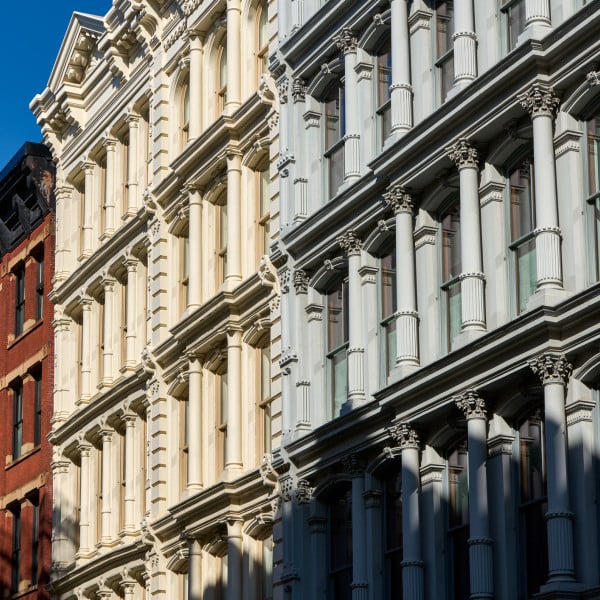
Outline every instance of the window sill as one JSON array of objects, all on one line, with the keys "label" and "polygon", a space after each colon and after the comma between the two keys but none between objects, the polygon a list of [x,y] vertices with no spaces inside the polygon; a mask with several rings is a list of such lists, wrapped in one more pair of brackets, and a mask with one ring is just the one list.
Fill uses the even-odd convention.
[{"label": "window sill", "polygon": [[18,336],[14,336],[14,334],[9,334],[7,349],[11,348],[17,344],[25,337],[30,333],[42,325],[43,319],[38,319],[40,320],[34,321],[30,320],[24,324],[24,329]]},{"label": "window sill", "polygon": [[12,458],[5,466],[5,472],[12,468],[24,461],[41,450],[41,445],[38,445],[27,451],[14,460]]}]

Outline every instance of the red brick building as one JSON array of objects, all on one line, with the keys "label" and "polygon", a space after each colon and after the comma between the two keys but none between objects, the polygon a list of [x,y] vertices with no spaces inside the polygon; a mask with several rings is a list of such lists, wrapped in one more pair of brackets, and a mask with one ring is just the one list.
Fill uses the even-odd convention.
[{"label": "red brick building", "polygon": [[0,598],[49,598],[44,585],[48,581],[51,562],[52,498],[52,448],[47,440],[52,412],[53,369],[53,309],[48,299],[54,268],[54,192],[55,170],[50,153],[45,146],[27,142],[0,173],[0,459],[2,463],[0,470]]}]

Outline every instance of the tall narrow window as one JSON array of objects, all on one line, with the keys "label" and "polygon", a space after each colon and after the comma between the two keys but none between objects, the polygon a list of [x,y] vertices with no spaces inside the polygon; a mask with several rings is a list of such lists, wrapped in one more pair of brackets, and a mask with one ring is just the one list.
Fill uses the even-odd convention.
[{"label": "tall narrow window", "polygon": [[391,50],[389,37],[379,50],[377,56],[377,113],[379,121],[379,125],[380,147],[391,134],[391,103],[390,88],[392,81]]},{"label": "tall narrow window", "polygon": [[262,419],[262,451],[265,453],[271,453],[271,438],[272,433],[271,426],[271,356],[270,345],[259,349],[260,357],[260,397],[259,406]]},{"label": "tall narrow window", "polygon": [[539,591],[541,586],[546,582],[548,570],[548,551],[546,522],[545,515],[547,511],[546,472],[543,423],[540,414],[535,414],[525,420],[519,428],[519,445],[520,459],[519,463],[520,479],[520,509],[521,533],[520,547],[524,553],[527,597],[531,597]]},{"label": "tall narrow window", "polygon": [[510,204],[511,238],[510,248],[514,254],[514,263],[516,282],[516,303],[519,314],[525,310],[529,299],[535,291],[537,276],[535,241],[534,233],[535,225],[535,216],[533,164],[527,160],[522,163],[509,174]]},{"label": "tall narrow window", "polygon": [[330,592],[329,597],[333,600],[352,600],[352,591],[351,587],[352,579],[352,496],[351,489],[344,489],[330,502],[329,519],[330,530],[329,549],[329,566]]},{"label": "tall narrow window", "polygon": [[503,0],[501,11],[504,15],[505,28],[506,34],[506,42],[507,50],[510,51],[516,47],[519,35],[524,31],[526,24],[525,0]]},{"label": "tall narrow window", "polygon": [[32,541],[31,574],[31,585],[37,585],[38,581],[39,550],[39,518],[40,514],[39,503],[39,498],[33,506],[32,515]]},{"label": "tall narrow window", "polygon": [[223,111],[227,101],[227,48],[224,44],[220,50],[218,61],[217,101],[217,112],[220,113]]},{"label": "tall narrow window", "polygon": [[19,586],[21,579],[21,512],[20,505],[17,505],[10,509],[12,514],[12,539],[11,562],[11,594],[16,594],[19,590]]},{"label": "tall narrow window", "polygon": [[34,377],[34,446],[38,446],[41,442],[42,436],[42,384],[41,373],[37,373]]},{"label": "tall narrow window", "polygon": [[396,600],[402,600],[402,574],[403,542],[401,488],[401,472],[397,472],[385,478],[384,487],[385,551],[386,597]]},{"label": "tall narrow window", "polygon": [[36,320],[40,320],[43,316],[44,298],[44,255],[40,254],[36,260]]},{"label": "tall narrow window", "polygon": [[457,447],[448,457],[448,521],[449,557],[451,562],[450,569],[452,576],[452,587],[454,591],[454,600],[468,600],[470,595],[468,538],[469,534],[468,501],[468,478],[467,465],[468,459],[466,442]]},{"label": "tall narrow window", "polygon": [[261,598],[265,600],[273,600],[273,540],[271,536],[262,541],[262,564],[260,567],[262,570],[262,594]]},{"label": "tall narrow window", "polygon": [[183,149],[187,143],[189,139],[189,129],[190,107],[190,94],[189,83],[186,83],[183,89],[182,97],[181,116],[181,149]]},{"label": "tall narrow window", "polygon": [[23,389],[22,382],[19,380],[12,384],[13,404],[13,425],[12,448],[12,455],[13,461],[21,456],[23,440]]},{"label": "tall narrow window", "polygon": [[189,448],[188,431],[188,400],[186,399],[179,402],[179,431],[180,453],[179,467],[180,485],[180,491],[184,491],[187,487],[188,479]]},{"label": "tall narrow window", "polygon": [[25,265],[20,265],[15,271],[15,335],[18,336],[23,332],[25,317]]},{"label": "tall narrow window", "polygon": [[586,126],[588,186],[588,203],[593,207],[593,219],[595,246],[595,272],[596,280],[600,279],[600,116],[597,116],[587,121]]},{"label": "tall narrow window", "polygon": [[325,125],[325,156],[327,163],[328,189],[329,199],[335,196],[344,179],[344,147],[345,125],[345,110],[344,87],[343,82],[340,82],[332,88],[324,103]]},{"label": "tall narrow window", "polygon": [[260,254],[268,254],[270,241],[270,200],[269,185],[270,181],[268,168],[257,173],[258,185],[259,207],[259,234]]},{"label": "tall narrow window", "polygon": [[396,321],[395,314],[397,305],[396,294],[396,258],[395,251],[381,258],[381,278],[380,282],[381,304],[381,320],[380,324],[382,335],[383,346],[385,361],[385,368],[384,372],[386,379],[390,372],[395,366],[397,351],[396,340]]},{"label": "tall narrow window", "polygon": [[461,313],[462,307],[460,281],[459,277],[462,269],[461,264],[460,219],[458,203],[456,204],[442,217],[442,276],[443,282],[441,287],[445,296],[447,347],[451,349],[453,339],[460,333],[462,321]]},{"label": "tall narrow window", "polygon": [[180,314],[182,314],[187,308],[189,300],[189,238],[187,234],[179,239],[180,261],[179,265],[180,271]]},{"label": "tall narrow window", "polygon": [[225,196],[222,200],[222,204],[216,206],[218,226],[217,255],[217,270],[218,282],[219,284],[223,282],[227,273],[227,246],[228,242],[227,231],[228,227],[227,220],[227,205]]},{"label": "tall narrow window", "polygon": [[436,11],[436,39],[437,57],[436,66],[439,72],[441,99],[442,103],[453,85],[454,79],[454,66],[453,43],[452,37],[454,32],[453,0],[441,0],[437,2]]},{"label": "tall narrow window", "polygon": [[257,28],[257,51],[256,55],[257,59],[257,72],[259,76],[264,73],[268,73],[268,9],[266,1],[259,9]]},{"label": "tall narrow window", "polygon": [[226,453],[228,418],[228,380],[227,371],[226,371],[217,376],[218,396],[217,417],[217,431],[219,442],[217,446],[217,465],[219,469],[224,469],[227,459]]},{"label": "tall narrow window", "polygon": [[327,346],[328,376],[330,384],[330,390],[332,405],[332,416],[336,417],[340,415],[342,407],[347,399],[348,375],[347,370],[348,328],[348,283],[345,279],[333,290],[327,294]]}]

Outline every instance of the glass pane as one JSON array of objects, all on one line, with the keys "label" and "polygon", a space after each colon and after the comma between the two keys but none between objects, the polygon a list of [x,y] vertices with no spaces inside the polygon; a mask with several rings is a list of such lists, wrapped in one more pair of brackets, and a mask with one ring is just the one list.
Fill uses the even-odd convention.
[{"label": "glass pane", "polygon": [[330,357],[331,367],[332,392],[333,408],[333,417],[339,416],[343,405],[347,399],[347,353],[345,347]]},{"label": "glass pane", "polygon": [[443,281],[445,282],[461,274],[460,223],[460,218],[458,205],[442,219],[442,243]]},{"label": "glass pane", "polygon": [[377,57],[377,89],[378,105],[379,107],[386,103],[390,98],[391,72],[391,59],[390,44],[386,43]]},{"label": "glass pane", "polygon": [[530,417],[521,426],[519,430],[520,448],[521,498],[521,502],[525,502],[546,497],[546,489],[545,456],[543,430],[543,421],[538,417]]},{"label": "glass pane", "polygon": [[385,325],[386,362],[386,377],[392,371],[396,364],[397,352],[397,342],[396,319],[393,319]]},{"label": "glass pane", "polygon": [[227,403],[228,390],[228,386],[227,373],[220,374],[220,416],[221,426],[226,425],[228,417],[227,413],[228,401]]},{"label": "glass pane", "polygon": [[587,126],[588,161],[589,196],[600,192],[600,117],[596,117],[588,121]]},{"label": "glass pane", "polygon": [[396,309],[396,259],[395,252],[382,257],[381,262],[382,275],[381,280],[382,310],[382,319],[386,319],[395,313]]},{"label": "glass pane", "polygon": [[341,117],[342,107],[340,101],[340,95],[337,95],[325,103],[325,146],[328,149],[342,139],[342,128]]},{"label": "glass pane", "polygon": [[454,338],[460,333],[462,322],[462,304],[460,282],[456,282],[446,289],[447,303],[447,321],[449,341],[449,345]]},{"label": "glass pane", "polygon": [[331,571],[352,567],[352,501],[351,490],[347,490],[332,502],[330,509],[330,567]]},{"label": "glass pane", "polygon": [[535,227],[535,211],[533,179],[533,165],[528,159],[522,163],[513,171],[509,175],[510,194],[511,226],[511,241],[515,241],[533,231]]},{"label": "glass pane", "polygon": [[518,303],[519,313],[526,310],[528,300],[536,291],[537,272],[535,243],[535,239],[531,239],[519,246],[516,251],[517,271],[517,285]]},{"label": "glass pane", "polygon": [[347,335],[348,329],[347,318],[348,294],[346,282],[342,282],[338,287],[327,295],[328,329],[328,351],[332,351],[347,342]]},{"label": "glass pane", "polygon": [[449,53],[444,59],[440,66],[439,64],[441,76],[441,96],[442,100],[446,97],[453,86],[454,80],[454,58],[452,53]]},{"label": "glass pane", "polygon": [[450,0],[444,0],[437,3],[437,18],[436,22],[437,44],[437,59],[441,58],[444,54],[453,48],[453,43],[452,36],[454,32],[453,19],[453,2]]},{"label": "glass pane", "polygon": [[596,277],[600,279],[600,198],[597,198],[594,205],[595,221],[596,249]]},{"label": "glass pane", "polygon": [[331,198],[335,196],[344,179],[344,146],[342,145],[328,155],[328,159],[329,191],[329,197]]},{"label": "glass pane", "polygon": [[508,49],[511,50],[516,46],[519,35],[524,31],[526,22],[525,7],[525,0],[518,0],[512,3],[506,11],[507,21],[507,39]]},{"label": "glass pane", "polygon": [[189,85],[186,85],[185,88],[183,102],[183,126],[186,127],[189,122],[190,102],[190,94]]}]

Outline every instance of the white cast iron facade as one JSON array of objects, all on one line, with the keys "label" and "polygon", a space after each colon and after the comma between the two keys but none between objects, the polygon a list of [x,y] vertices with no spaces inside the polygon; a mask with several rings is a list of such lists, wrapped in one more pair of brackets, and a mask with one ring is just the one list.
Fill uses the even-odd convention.
[{"label": "white cast iron facade", "polygon": [[58,161],[56,273],[54,283],[56,353],[55,410],[51,438],[54,448],[54,513],[52,594],[60,599],[159,598],[265,599],[271,596],[272,530],[275,477],[270,453],[280,440],[279,347],[279,289],[274,267],[265,255],[277,229],[277,197],[271,198],[269,182],[276,161],[278,108],[274,83],[267,70],[270,31],[274,31],[276,6],[265,1],[220,1],[116,0],[106,17],[74,14],[46,89],[32,101],[32,108]]},{"label": "white cast iron facade", "polygon": [[274,598],[461,600],[465,598],[600,598],[599,551],[599,329],[598,210],[600,162],[600,3],[569,0],[474,1],[392,0],[381,2],[296,0],[279,4],[279,47],[272,63],[280,99],[280,238],[272,249],[287,258],[279,272],[282,283],[282,394],[281,509],[276,517]]}]

